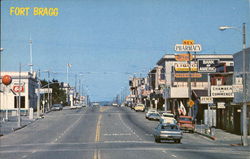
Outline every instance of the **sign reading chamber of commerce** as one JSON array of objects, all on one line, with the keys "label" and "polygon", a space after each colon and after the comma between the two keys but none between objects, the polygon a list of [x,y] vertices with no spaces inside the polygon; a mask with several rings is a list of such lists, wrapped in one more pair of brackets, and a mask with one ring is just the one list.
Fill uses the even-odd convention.
[{"label": "sign reading chamber of commerce", "polygon": [[221,86],[211,86],[211,97],[216,98],[232,98],[234,97],[233,88],[234,87],[230,86],[223,85]]},{"label": "sign reading chamber of commerce", "polygon": [[175,47],[175,51],[178,52],[198,52],[202,51],[202,48],[200,44],[196,44],[195,45],[194,40],[183,40],[183,43],[181,44],[176,44]]},{"label": "sign reading chamber of commerce", "polygon": [[213,104],[213,98],[208,96],[204,96],[202,97],[201,95],[200,100],[200,104]]},{"label": "sign reading chamber of commerce", "polygon": [[219,62],[219,59],[199,59],[198,62],[198,72],[216,72],[216,66]]}]

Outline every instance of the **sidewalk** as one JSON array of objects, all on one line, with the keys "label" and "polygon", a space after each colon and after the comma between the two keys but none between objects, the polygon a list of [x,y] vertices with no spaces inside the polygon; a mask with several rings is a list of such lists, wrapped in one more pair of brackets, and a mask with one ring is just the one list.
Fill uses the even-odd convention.
[{"label": "sidewalk", "polygon": [[[197,125],[196,128],[195,133],[205,136],[213,140],[218,143],[233,146],[241,146],[242,141],[241,139],[241,135],[233,134],[225,131],[221,129],[214,129],[214,135],[210,135],[210,131],[208,129],[206,132],[205,127],[205,125]],[[248,136],[248,145],[250,148],[250,136]]]},{"label": "sidewalk", "polygon": [[5,119],[5,113],[2,113],[1,111],[0,122],[0,136],[2,136],[10,133],[16,130],[24,127],[36,120],[36,113],[34,113],[34,119],[30,120],[28,115],[22,115],[21,118],[21,127],[18,127],[17,124],[17,120],[18,120],[17,116],[11,116],[11,113],[9,113],[8,118],[8,120]]}]

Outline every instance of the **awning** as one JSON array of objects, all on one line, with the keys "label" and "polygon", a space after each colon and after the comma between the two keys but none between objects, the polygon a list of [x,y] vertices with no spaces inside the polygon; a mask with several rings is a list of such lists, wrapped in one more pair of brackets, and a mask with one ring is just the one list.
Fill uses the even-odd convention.
[{"label": "awning", "polygon": [[202,96],[208,96],[208,90],[192,90],[192,95],[196,98],[198,98]]}]

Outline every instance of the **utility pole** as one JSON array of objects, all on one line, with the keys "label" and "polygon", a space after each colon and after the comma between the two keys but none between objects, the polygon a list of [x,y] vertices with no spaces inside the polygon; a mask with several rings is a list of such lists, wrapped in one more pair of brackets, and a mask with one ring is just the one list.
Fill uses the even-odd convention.
[{"label": "utility pole", "polygon": [[18,99],[18,118],[17,127],[20,127],[21,125],[21,113],[20,115],[21,111],[20,113],[21,103],[21,63],[19,63],[19,84]]},{"label": "utility pole", "polygon": [[33,73],[33,63],[32,50],[32,43],[31,36],[29,41],[30,51],[30,65],[29,63],[30,68],[30,72]]},{"label": "utility pole", "polygon": [[242,49],[243,56],[242,54],[243,60],[243,103],[242,112],[243,114],[242,113],[243,123],[243,146],[248,146],[247,135],[248,137],[248,133],[247,116],[247,98],[246,81],[246,27],[244,22],[243,25],[242,29],[243,39],[243,51]]},{"label": "utility pole", "polygon": [[166,113],[168,109],[167,100],[167,74],[166,65],[166,61],[165,63],[165,83],[164,96],[164,103],[165,107],[165,111]]},{"label": "utility pole", "polygon": [[40,69],[38,72],[38,90],[37,97],[38,95],[37,102],[37,118],[41,117],[40,116],[40,85],[41,87],[40,78]]},{"label": "utility pole", "polygon": [[48,88],[47,86],[48,90],[48,94],[47,99],[48,100],[47,104],[47,108],[49,111],[50,107],[50,94],[49,90],[50,86],[50,80],[49,82],[50,78],[50,73],[48,69]]},{"label": "utility pole", "polygon": [[[210,79],[210,75],[208,72],[207,82],[208,80],[208,94],[209,98],[211,95],[210,96],[211,84]],[[208,124],[209,129],[210,127],[210,105],[208,104],[207,118]]]}]

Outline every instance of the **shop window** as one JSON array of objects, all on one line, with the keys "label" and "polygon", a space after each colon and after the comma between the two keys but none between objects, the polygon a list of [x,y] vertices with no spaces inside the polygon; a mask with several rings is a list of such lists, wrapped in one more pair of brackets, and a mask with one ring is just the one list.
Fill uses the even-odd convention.
[{"label": "shop window", "polygon": [[[21,107],[19,108],[25,108],[25,96],[20,96],[21,98]],[[17,108],[18,108],[18,102],[19,96],[15,96],[14,99],[14,107]]]}]

